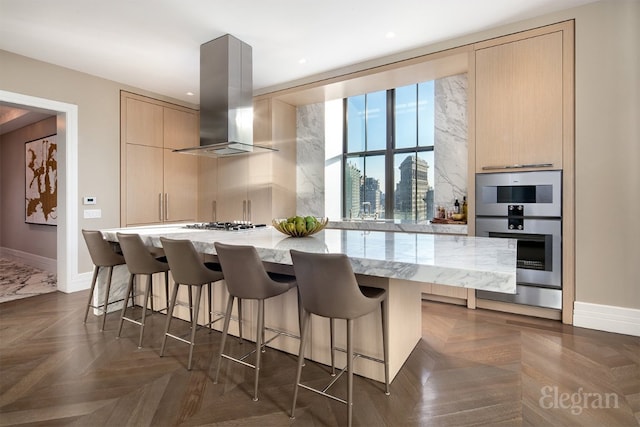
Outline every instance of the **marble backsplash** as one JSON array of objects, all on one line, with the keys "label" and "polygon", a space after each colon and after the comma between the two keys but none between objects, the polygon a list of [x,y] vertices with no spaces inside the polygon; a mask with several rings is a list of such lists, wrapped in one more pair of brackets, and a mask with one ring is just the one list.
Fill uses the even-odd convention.
[{"label": "marble backsplash", "polygon": [[[434,158],[435,163],[434,180],[434,203],[452,209],[456,197],[462,204],[462,199],[467,193],[468,153],[467,120],[467,73],[440,78],[435,81],[435,135]],[[324,167],[325,113],[324,102],[297,107],[297,213],[320,216],[325,216],[324,201]]]},{"label": "marble backsplash", "polygon": [[456,198],[462,204],[463,197],[467,195],[468,153],[467,116],[467,73],[435,80],[435,133],[434,156],[435,167],[434,180],[434,202],[436,206],[444,206],[448,210],[452,209]]}]

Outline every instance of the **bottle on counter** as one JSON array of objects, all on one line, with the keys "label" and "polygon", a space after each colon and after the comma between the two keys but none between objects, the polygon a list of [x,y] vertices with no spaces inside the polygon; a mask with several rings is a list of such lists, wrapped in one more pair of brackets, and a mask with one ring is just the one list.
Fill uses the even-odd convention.
[{"label": "bottle on counter", "polygon": [[466,220],[467,218],[468,207],[467,205],[466,196],[463,197],[462,211],[463,219]]},{"label": "bottle on counter", "polygon": [[458,199],[455,199],[454,206],[454,208],[453,213],[458,214],[461,212],[460,209],[460,204]]}]

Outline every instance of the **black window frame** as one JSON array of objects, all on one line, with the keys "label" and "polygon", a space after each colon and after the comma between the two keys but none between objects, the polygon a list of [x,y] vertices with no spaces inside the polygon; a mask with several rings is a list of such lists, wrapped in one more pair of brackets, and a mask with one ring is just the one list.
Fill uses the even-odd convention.
[{"label": "black window frame", "polygon": [[[395,148],[395,94],[396,88],[386,90],[386,147],[383,149],[368,151],[366,147],[366,137],[367,128],[365,115],[365,151],[348,152],[348,97],[343,99],[343,107],[342,166],[343,172],[342,187],[342,213],[345,218],[349,217],[346,201],[346,168],[348,158],[385,155],[385,219],[395,219],[395,200],[394,159],[396,154],[412,154],[416,156],[422,152],[433,152],[435,147],[435,137],[432,146],[418,146],[419,130],[419,115],[416,122],[416,143],[415,147]],[[425,82],[416,83],[416,115],[419,114],[418,101],[418,86]],[[366,160],[364,169],[361,176],[366,177]],[[418,219],[416,210],[412,215],[414,220]],[[417,182],[414,190],[417,194]],[[435,183],[429,183],[432,189]],[[365,97],[365,112],[366,108],[366,92]],[[435,167],[435,164],[429,166]]]}]

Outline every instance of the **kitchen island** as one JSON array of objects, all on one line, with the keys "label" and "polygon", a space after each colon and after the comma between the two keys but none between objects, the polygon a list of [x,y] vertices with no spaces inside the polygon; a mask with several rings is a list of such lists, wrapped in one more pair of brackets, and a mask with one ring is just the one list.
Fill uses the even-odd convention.
[{"label": "kitchen island", "polygon": [[[215,258],[214,242],[254,246],[269,270],[293,273],[289,250],[294,249],[311,252],[342,253],[348,255],[360,283],[387,289],[389,305],[389,369],[393,379],[421,337],[421,283],[432,283],[510,293],[515,293],[516,277],[516,243],[508,239],[496,239],[434,234],[326,229],[315,235],[303,238],[287,237],[271,227],[234,231],[215,231],[187,229],[178,225],[101,230],[108,240],[117,241],[116,232],[139,233],[147,245],[161,247],[160,237],[191,240],[198,251]],[[283,296],[267,301],[265,325],[298,335],[296,290],[292,290]],[[354,343],[354,351],[382,359],[382,349],[379,311],[358,319],[355,326],[358,336]],[[305,357],[323,363],[329,363],[328,320],[314,317],[311,324],[311,342]],[[354,372],[379,381],[383,380],[383,366],[364,358],[355,363]],[[298,341],[290,338],[280,338],[269,345],[294,354],[298,351]],[[214,309],[222,311],[226,303],[226,291],[222,285],[214,288]],[[252,304],[243,304],[243,321],[254,322],[257,310]],[[345,337],[342,322],[336,322],[336,344],[344,349]]]}]

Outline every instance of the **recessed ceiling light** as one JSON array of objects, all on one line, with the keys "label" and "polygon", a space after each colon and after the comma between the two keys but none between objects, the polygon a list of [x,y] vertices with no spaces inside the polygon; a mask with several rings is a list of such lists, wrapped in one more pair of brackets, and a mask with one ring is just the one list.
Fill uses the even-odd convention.
[{"label": "recessed ceiling light", "polygon": [[298,60],[298,63],[301,64],[305,64],[307,62],[306,58],[302,58]]},{"label": "recessed ceiling light", "polygon": [[186,95],[189,96],[194,96],[194,93],[189,91],[190,92],[186,92]]},{"label": "recessed ceiling light", "polygon": [[396,37],[396,34],[392,31],[388,31],[390,32],[387,32],[385,36],[387,39],[391,39]]}]

